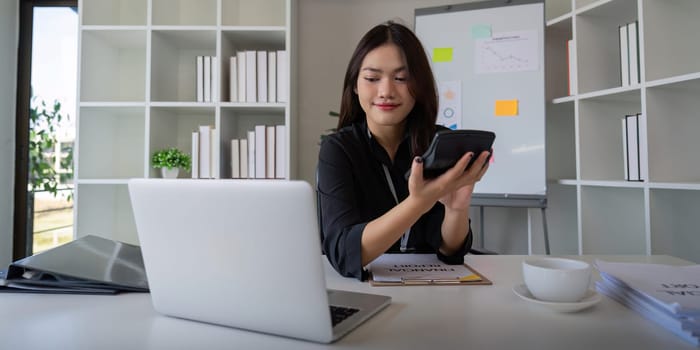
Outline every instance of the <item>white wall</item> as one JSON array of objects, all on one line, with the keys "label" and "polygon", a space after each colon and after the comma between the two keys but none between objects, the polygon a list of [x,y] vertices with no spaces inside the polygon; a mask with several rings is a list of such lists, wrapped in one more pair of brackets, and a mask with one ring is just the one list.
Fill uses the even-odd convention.
[{"label": "white wall", "polygon": [[13,220],[14,186],[15,118],[17,49],[18,39],[18,1],[4,1],[0,2],[0,267],[9,265],[12,258],[12,230]]}]

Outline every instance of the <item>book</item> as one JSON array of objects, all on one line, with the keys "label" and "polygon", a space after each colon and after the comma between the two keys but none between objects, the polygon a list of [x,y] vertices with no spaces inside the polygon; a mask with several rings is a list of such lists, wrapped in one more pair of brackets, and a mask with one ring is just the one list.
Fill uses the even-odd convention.
[{"label": "book", "polygon": [[237,60],[237,64],[238,92],[238,102],[246,102],[246,75],[247,71],[246,64],[246,55],[244,51],[239,51],[236,56]]},{"label": "book", "polygon": [[245,137],[244,139],[240,139],[240,178],[249,178],[248,169],[249,164],[248,157],[248,141]]},{"label": "book", "polygon": [[237,72],[238,68],[237,57],[235,56],[231,56],[229,66],[230,73],[229,86],[229,98],[230,102],[238,102],[238,79]]},{"label": "book", "polygon": [[215,128],[211,128],[211,135],[210,139],[211,143],[210,148],[210,153],[211,157],[210,162],[210,178],[217,179],[220,177],[219,165],[220,163],[220,150],[219,133]]},{"label": "book", "polygon": [[203,59],[204,64],[203,77],[204,77],[203,82],[203,98],[204,102],[212,102],[211,89],[212,85],[211,80],[211,56],[204,56]]},{"label": "book", "polygon": [[639,152],[639,157],[640,181],[649,180],[648,150],[647,127],[647,119],[645,114],[639,113],[637,115],[638,134]]},{"label": "book", "polygon": [[596,288],[599,292],[608,296],[642,315],[646,318],[656,323],[696,346],[700,344],[700,265],[677,266],[669,265],[638,263],[620,263],[603,261],[599,259],[594,263],[601,276],[601,280],[596,283]]},{"label": "book", "polygon": [[257,102],[257,58],[256,51],[249,50],[245,52],[246,58],[246,75],[245,79],[246,85],[245,84],[246,90],[245,95],[246,97],[245,102]]},{"label": "book", "polygon": [[230,148],[231,146],[230,153],[231,157],[230,161],[231,165],[231,178],[241,178],[240,163],[240,140],[236,139],[232,139],[230,143]]},{"label": "book", "polygon": [[255,178],[265,178],[266,176],[266,125],[256,125],[254,129],[255,135]]},{"label": "book", "polygon": [[204,81],[204,67],[203,56],[196,56],[196,86],[197,102],[204,102],[204,93],[203,89]]},{"label": "book", "polygon": [[267,51],[257,51],[257,102],[268,102],[268,85],[267,87],[268,79],[268,68],[267,66],[268,62]]},{"label": "book", "polygon": [[211,131],[212,127],[208,125],[199,125],[199,138],[200,142],[199,163],[199,178],[211,178]]},{"label": "book", "polygon": [[277,102],[277,74],[276,76],[277,68],[277,61],[276,57],[277,57],[276,51],[269,51],[268,54],[268,102]]},{"label": "book", "polygon": [[280,179],[286,178],[286,161],[287,157],[286,152],[287,149],[286,144],[286,125],[276,125],[275,128],[275,178]]},{"label": "book", "polygon": [[288,96],[288,77],[287,54],[286,50],[278,50],[276,59],[277,61],[277,102],[287,102]]},{"label": "book", "polygon": [[414,285],[437,284],[451,284],[455,285],[466,284],[492,284],[487,278],[465,264],[459,265],[449,265],[439,260],[435,254],[384,254],[379,257],[370,263],[369,268],[371,275],[371,281],[372,285]]},{"label": "book", "polygon": [[622,124],[622,135],[623,157],[624,178],[627,182],[630,180],[629,173],[628,145],[627,128],[627,117],[621,118]]},{"label": "book", "polygon": [[266,178],[272,179],[276,177],[275,171],[275,167],[276,163],[275,158],[276,144],[275,146],[276,138],[275,133],[276,129],[274,125],[266,126],[266,163]]},{"label": "book", "polygon": [[211,61],[211,75],[210,79],[211,87],[210,86],[211,92],[211,102],[217,102],[219,99],[219,83],[218,75],[219,67],[218,60],[216,56],[210,57]]},{"label": "book", "polygon": [[627,137],[627,152],[629,181],[640,181],[639,162],[639,145],[637,121],[637,115],[626,115]]},{"label": "book", "polygon": [[619,40],[620,62],[621,82],[621,86],[627,86],[630,84],[629,73],[629,55],[628,51],[629,47],[628,44],[628,40],[627,25],[617,27],[619,28]]},{"label": "book", "polygon": [[567,40],[567,57],[568,79],[568,95],[576,95],[577,91],[576,70],[574,61],[575,57],[575,48],[573,40]]},{"label": "book", "polygon": [[638,38],[637,21],[627,24],[628,44],[629,73],[630,85],[640,84],[639,58],[639,54],[638,45],[639,39]]},{"label": "book", "polygon": [[195,179],[199,178],[199,151],[200,153],[199,146],[199,132],[193,132],[191,139],[191,147],[192,151],[191,156],[191,178]]},{"label": "book", "polygon": [[256,167],[255,162],[256,164],[256,135],[254,130],[247,132],[248,158],[248,178],[256,178],[256,172],[255,174]]}]

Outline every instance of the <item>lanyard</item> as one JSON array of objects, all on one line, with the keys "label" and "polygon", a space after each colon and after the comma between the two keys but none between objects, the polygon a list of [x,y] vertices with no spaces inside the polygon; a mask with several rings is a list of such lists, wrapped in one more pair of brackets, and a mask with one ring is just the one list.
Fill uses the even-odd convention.
[{"label": "lanyard", "polygon": [[[397,204],[399,204],[398,199],[393,182],[388,169],[386,165],[382,164],[387,182],[389,186],[391,192]],[[407,248],[407,244],[410,234],[410,227],[406,231],[401,238],[400,245],[400,252],[406,252]]]}]

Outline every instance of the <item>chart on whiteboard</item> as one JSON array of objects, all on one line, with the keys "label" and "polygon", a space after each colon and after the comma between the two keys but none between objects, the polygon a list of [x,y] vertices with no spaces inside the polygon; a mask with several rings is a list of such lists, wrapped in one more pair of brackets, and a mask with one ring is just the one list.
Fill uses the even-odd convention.
[{"label": "chart on whiteboard", "polygon": [[526,71],[535,71],[539,69],[538,45],[537,32],[533,30],[526,31],[518,31],[499,33],[495,33],[490,37],[477,39],[475,42],[475,73],[480,74]]}]

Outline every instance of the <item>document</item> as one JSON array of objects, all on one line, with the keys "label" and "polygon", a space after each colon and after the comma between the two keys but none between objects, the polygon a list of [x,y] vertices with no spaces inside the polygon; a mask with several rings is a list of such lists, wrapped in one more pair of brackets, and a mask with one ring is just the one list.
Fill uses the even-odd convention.
[{"label": "document", "polygon": [[384,254],[372,262],[369,267],[372,274],[371,281],[373,285],[386,285],[401,284],[405,285],[416,284],[491,284],[491,282],[472,268],[466,265],[450,265],[443,262],[438,259],[435,254]]},{"label": "document", "polygon": [[600,292],[636,311],[646,318],[669,330],[678,336],[696,346],[700,345],[700,284],[700,265],[678,266],[637,263],[616,263],[597,260],[595,264],[600,273],[602,280],[596,282],[596,288]]}]

